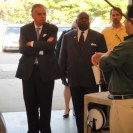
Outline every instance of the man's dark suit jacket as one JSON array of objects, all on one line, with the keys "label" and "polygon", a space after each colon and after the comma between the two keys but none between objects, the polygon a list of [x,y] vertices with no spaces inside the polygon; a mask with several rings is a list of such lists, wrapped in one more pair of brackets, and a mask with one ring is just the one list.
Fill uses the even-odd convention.
[{"label": "man's dark suit jacket", "polygon": [[[60,78],[60,74],[59,69],[57,57],[56,57],[54,52],[56,43],[57,34],[58,28],[55,26],[51,24],[46,23],[44,24],[38,41],[37,42],[37,38],[34,23],[30,23],[22,27],[20,32],[19,49],[21,54],[22,52],[22,56],[20,59],[18,67],[16,74],[16,78],[17,77],[24,80],[28,80],[31,76],[33,69],[33,68],[35,61],[36,56],[38,60],[38,65],[40,70],[40,74],[43,81],[48,81]],[[55,41],[51,43],[48,43],[47,40],[50,37],[55,37]],[[30,41],[34,41],[33,46],[34,47],[26,46],[27,41],[28,42]],[[44,54],[43,55],[39,55],[39,51],[42,50]]]},{"label": "man's dark suit jacket", "polygon": [[[59,63],[62,75],[62,77],[68,77],[68,82],[70,86],[79,86],[84,87],[95,88],[96,86],[96,85],[92,69],[91,56],[96,52],[106,52],[107,50],[106,43],[103,35],[95,31],[90,29],[88,32],[88,34],[82,49],[79,48],[78,45],[77,30],[73,30],[65,34],[62,42],[60,54],[59,59]],[[95,90],[94,91],[95,93]]]},{"label": "man's dark suit jacket", "polygon": [[56,55],[59,59],[59,55],[62,41],[64,34],[65,34],[70,31],[73,29],[71,29],[69,30],[65,31],[67,30],[63,31],[63,32],[59,38],[56,45]]}]

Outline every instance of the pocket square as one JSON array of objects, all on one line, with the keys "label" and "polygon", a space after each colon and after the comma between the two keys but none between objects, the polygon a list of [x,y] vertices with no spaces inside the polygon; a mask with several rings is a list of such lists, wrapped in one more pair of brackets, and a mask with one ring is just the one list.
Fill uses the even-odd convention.
[{"label": "pocket square", "polygon": [[48,34],[43,34],[43,38],[44,37]]},{"label": "pocket square", "polygon": [[43,50],[39,51],[39,55],[43,55],[45,53],[42,51]]},{"label": "pocket square", "polygon": [[95,46],[96,48],[97,44],[91,43],[91,46]]}]

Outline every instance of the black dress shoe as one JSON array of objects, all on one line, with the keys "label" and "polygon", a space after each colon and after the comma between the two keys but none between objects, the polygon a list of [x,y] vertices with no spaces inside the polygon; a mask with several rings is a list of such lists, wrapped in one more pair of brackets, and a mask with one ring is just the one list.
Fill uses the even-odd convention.
[{"label": "black dress shoe", "polygon": [[68,118],[69,117],[69,113],[62,116],[65,118]]},{"label": "black dress shoe", "polygon": [[63,118],[68,118],[69,116],[70,109],[69,108],[69,112],[63,115]]}]

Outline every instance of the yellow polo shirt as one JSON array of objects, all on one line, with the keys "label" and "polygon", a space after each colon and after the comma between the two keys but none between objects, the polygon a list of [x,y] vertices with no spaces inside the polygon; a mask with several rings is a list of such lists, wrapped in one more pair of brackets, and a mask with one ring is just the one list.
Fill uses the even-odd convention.
[{"label": "yellow polo shirt", "polygon": [[102,31],[103,36],[104,35],[106,42],[108,50],[112,50],[113,48],[119,44],[120,44],[120,41],[121,43],[126,35],[127,37],[127,34],[124,26],[123,25],[118,29],[117,27],[117,29],[111,26],[106,28]]}]

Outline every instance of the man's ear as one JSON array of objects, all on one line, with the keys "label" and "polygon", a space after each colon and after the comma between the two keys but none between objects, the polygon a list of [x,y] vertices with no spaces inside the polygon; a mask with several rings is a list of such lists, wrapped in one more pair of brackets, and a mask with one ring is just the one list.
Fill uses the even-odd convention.
[{"label": "man's ear", "polygon": [[33,12],[31,12],[31,15],[33,19]]}]

